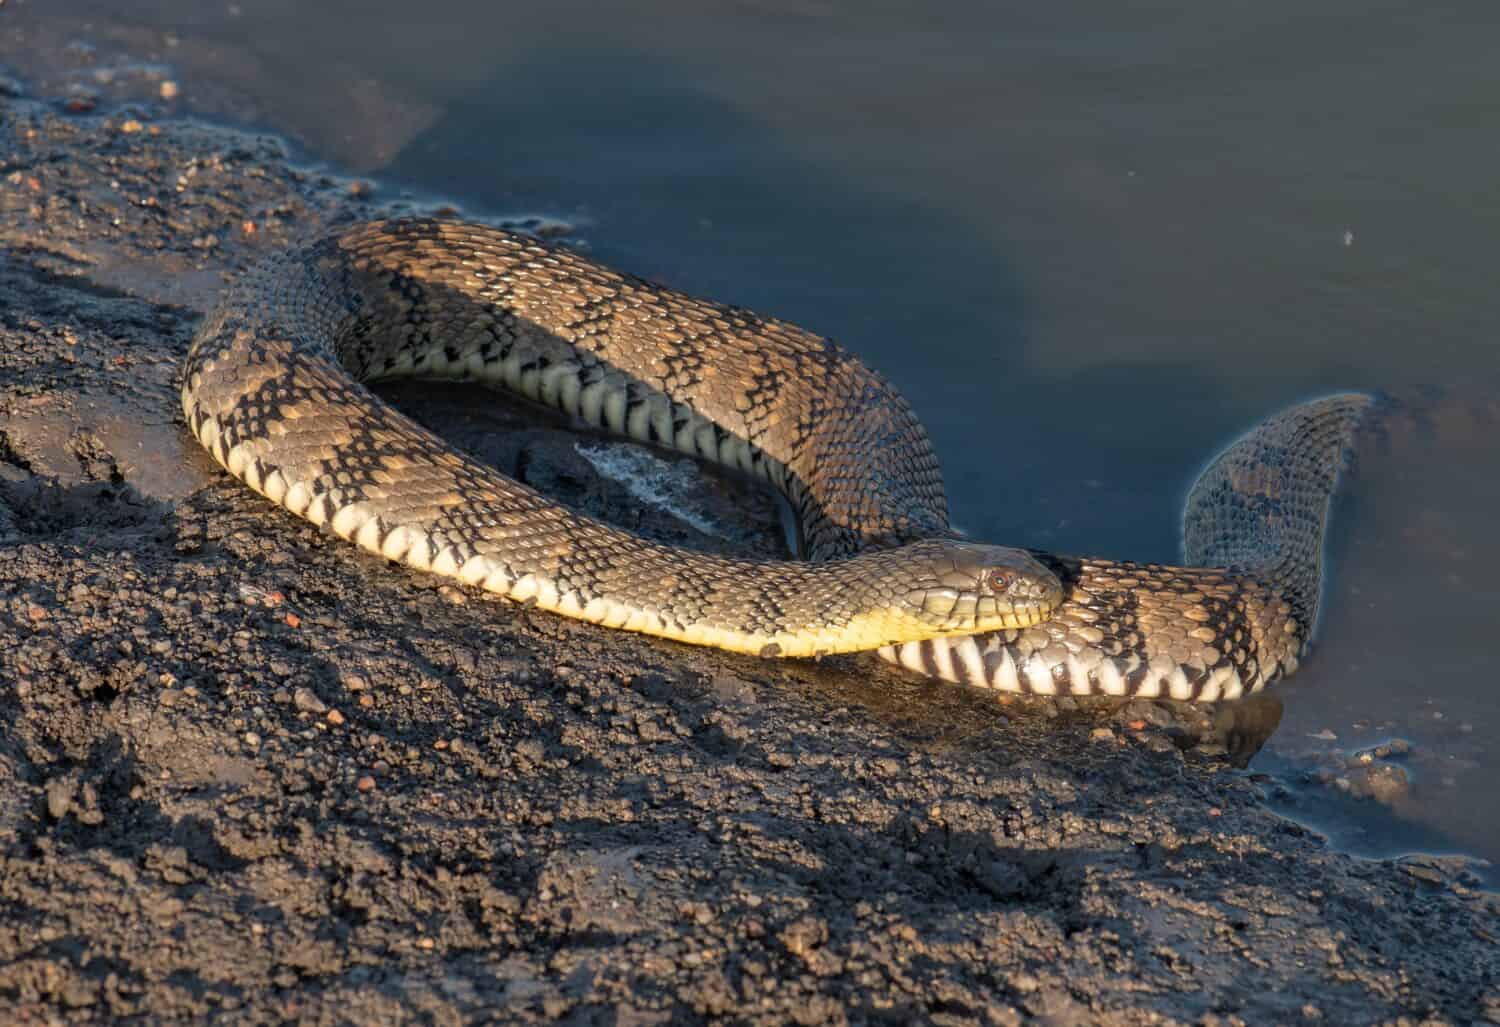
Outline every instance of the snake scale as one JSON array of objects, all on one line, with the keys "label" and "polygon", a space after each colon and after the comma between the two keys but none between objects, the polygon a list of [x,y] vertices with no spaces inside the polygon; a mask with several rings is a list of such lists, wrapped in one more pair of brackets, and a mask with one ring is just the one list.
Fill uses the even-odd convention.
[{"label": "snake scale", "polygon": [[[614,271],[570,251],[492,227],[444,218],[363,223],[270,258],[228,288],[198,331],[184,366],[182,401],[189,426],[213,458],[260,494],[372,552],[577,619],[738,651],[791,656],[871,649],[909,669],[961,684],[1046,694],[1127,694],[1210,700],[1244,694],[1296,669],[1317,613],[1323,528],[1351,434],[1373,399],[1361,394],[1334,395],[1275,417],[1223,453],[1200,478],[1185,504],[1185,568],[1058,556],[966,542],[951,529],[938,462],[920,421],[890,384],[840,347],[801,328]],[[665,547],[589,519],[460,453],[380,400],[362,384],[397,377],[475,381],[511,390],[593,426],[750,473],[777,487],[795,510],[805,561],[750,561]]]}]

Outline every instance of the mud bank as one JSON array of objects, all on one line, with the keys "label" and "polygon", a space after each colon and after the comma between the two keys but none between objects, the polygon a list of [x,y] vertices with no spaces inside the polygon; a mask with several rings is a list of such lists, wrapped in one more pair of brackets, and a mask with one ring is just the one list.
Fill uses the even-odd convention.
[{"label": "mud bank", "polygon": [[[228,273],[306,231],[399,208],[372,186],[298,168],[278,140],[159,116],[155,108],[32,99],[11,79],[0,95],[0,914],[0,1007],[9,1023],[220,1017],[229,1022],[668,1021],[1034,1023],[1500,1022],[1500,904],[1458,860],[1360,861],[1264,809],[1259,782],[1236,771],[1230,757],[1275,703],[1219,716],[1139,702],[1122,707],[1018,703],[904,679],[862,658],[801,665],[739,658],[594,629],[464,592],[370,558],[279,511],[216,472],[182,426],[173,375],[199,318]],[[677,542],[771,553],[781,544],[770,504],[706,482],[699,494],[723,538],[643,505],[578,451],[575,437],[473,395],[457,401],[414,387],[395,397],[461,443],[591,512]]]}]

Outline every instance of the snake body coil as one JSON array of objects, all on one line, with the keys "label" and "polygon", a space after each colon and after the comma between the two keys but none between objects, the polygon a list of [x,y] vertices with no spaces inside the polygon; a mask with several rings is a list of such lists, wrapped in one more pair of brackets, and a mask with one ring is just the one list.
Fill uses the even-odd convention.
[{"label": "snake body coil", "polygon": [[[264,263],[230,288],[199,331],[185,365],[182,399],[189,425],[209,452],[232,473],[280,505],[376,553],[586,621],[740,651],[796,656],[882,647],[885,658],[939,678],[1007,690],[1229,698],[1295,669],[1316,612],[1323,524],[1350,433],[1371,399],[1347,394],[1295,409],[1225,452],[1204,475],[1188,500],[1184,536],[1188,561],[1222,569],[1177,568],[1035,554],[963,541],[950,529],[938,464],[922,426],[892,386],[833,343],[793,326],[614,272],[575,254],[486,226],[443,220],[403,220],[362,225]],[[797,513],[807,562],[737,560],[660,546],[591,520],[464,456],[375,397],[360,383],[395,377],[482,381],[561,409],[588,424],[753,473],[782,491]]]},{"label": "snake body coil", "polygon": [[[766,475],[798,496],[807,491],[769,427],[752,425],[757,409],[749,405],[734,426],[760,442],[750,445],[660,387],[690,381],[733,412],[746,378],[702,355],[696,343],[709,334],[746,343],[773,326],[724,307],[695,303],[509,234],[453,222],[415,221],[364,226],[263,264],[231,288],[197,334],[185,368],[182,398],[189,425],[209,452],[233,474],[270,499],[375,553],[565,615],[614,627],[744,652],[793,656],[850,651],[936,636],[1034,624],[1047,616],[1061,598],[1056,577],[1022,551],[933,536],[823,564],[738,560],[660,546],[582,516],[460,453],[377,398],[358,382],[401,376],[482,381],[506,386],[612,429],[682,446]],[[849,357],[826,345],[822,357],[882,384]],[[818,340],[785,326],[780,333],[788,353]],[[892,480],[892,501],[929,484],[924,478]],[[900,431],[921,433],[903,406]],[[776,370],[777,349],[763,351]]]}]

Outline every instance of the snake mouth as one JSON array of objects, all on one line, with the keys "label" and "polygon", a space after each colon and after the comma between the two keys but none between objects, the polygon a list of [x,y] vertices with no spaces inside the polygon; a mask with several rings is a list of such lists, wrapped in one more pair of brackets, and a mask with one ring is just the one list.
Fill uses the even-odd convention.
[{"label": "snake mouth", "polygon": [[943,634],[981,633],[986,631],[1023,629],[1045,621],[1063,601],[1063,585],[1050,570],[1023,550],[950,541],[941,556],[946,565],[930,580],[906,593],[906,603],[931,630]]},{"label": "snake mouth", "polygon": [[947,588],[936,588],[913,592],[907,600],[922,611],[923,618],[933,629],[947,633],[978,633],[992,630],[1025,628],[1044,622],[1060,602],[1060,589],[1053,597],[1006,599],[1002,600],[990,595],[978,595]]}]

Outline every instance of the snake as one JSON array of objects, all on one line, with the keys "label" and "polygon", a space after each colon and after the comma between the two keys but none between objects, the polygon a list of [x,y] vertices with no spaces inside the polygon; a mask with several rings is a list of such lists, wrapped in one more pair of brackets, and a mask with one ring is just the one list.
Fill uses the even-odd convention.
[{"label": "snake", "polygon": [[[806,333],[651,287],[513,236],[473,225],[411,220],[364,226],[269,260],[229,289],[196,334],[183,373],[182,407],[195,436],[228,471],[271,500],[373,553],[556,613],[606,626],[762,656],[820,656],[956,634],[1029,626],[1047,618],[1062,599],[1057,577],[1026,552],[947,536],[917,536],[823,561],[741,559],[661,545],[583,516],[461,453],[377,397],[364,383],[403,376],[500,383],[605,427],[706,452],[783,484],[792,493],[835,501],[846,493],[833,453],[814,484],[793,484],[800,462],[780,441],[791,406],[775,403],[768,422],[747,404],[736,425],[759,443],[741,441],[719,426],[756,375],[805,381]],[[911,474],[890,476],[885,506],[930,489],[933,469],[913,465]],[[921,428],[905,405],[869,410],[896,437],[906,438]],[[737,369],[716,358],[731,347],[759,354]],[[822,433],[824,445],[848,446],[853,440],[838,431]],[[820,357],[831,369],[847,359],[831,347]]]},{"label": "snake", "polygon": [[[887,380],[837,343],[800,327],[611,269],[569,248],[485,224],[449,218],[408,217],[342,227],[265,258],[230,284],[200,325],[183,364],[181,400],[188,427],[218,464],[267,499],[380,557],[464,582],[518,602],[595,624],[766,657],[791,657],[874,650],[890,662],[940,680],[1010,692],[1155,696],[1210,701],[1244,695],[1296,670],[1317,617],[1325,525],[1352,434],[1375,399],[1359,392],[1323,397],[1270,419],[1212,460],[1186,498],[1183,521],[1184,567],[1077,557],[971,541],[952,528],[935,448],[911,407]],[[581,424],[748,474],[779,491],[795,516],[797,559],[754,560],[660,544],[592,519],[461,452],[381,399],[369,385],[402,377],[483,384],[561,411]]]}]

